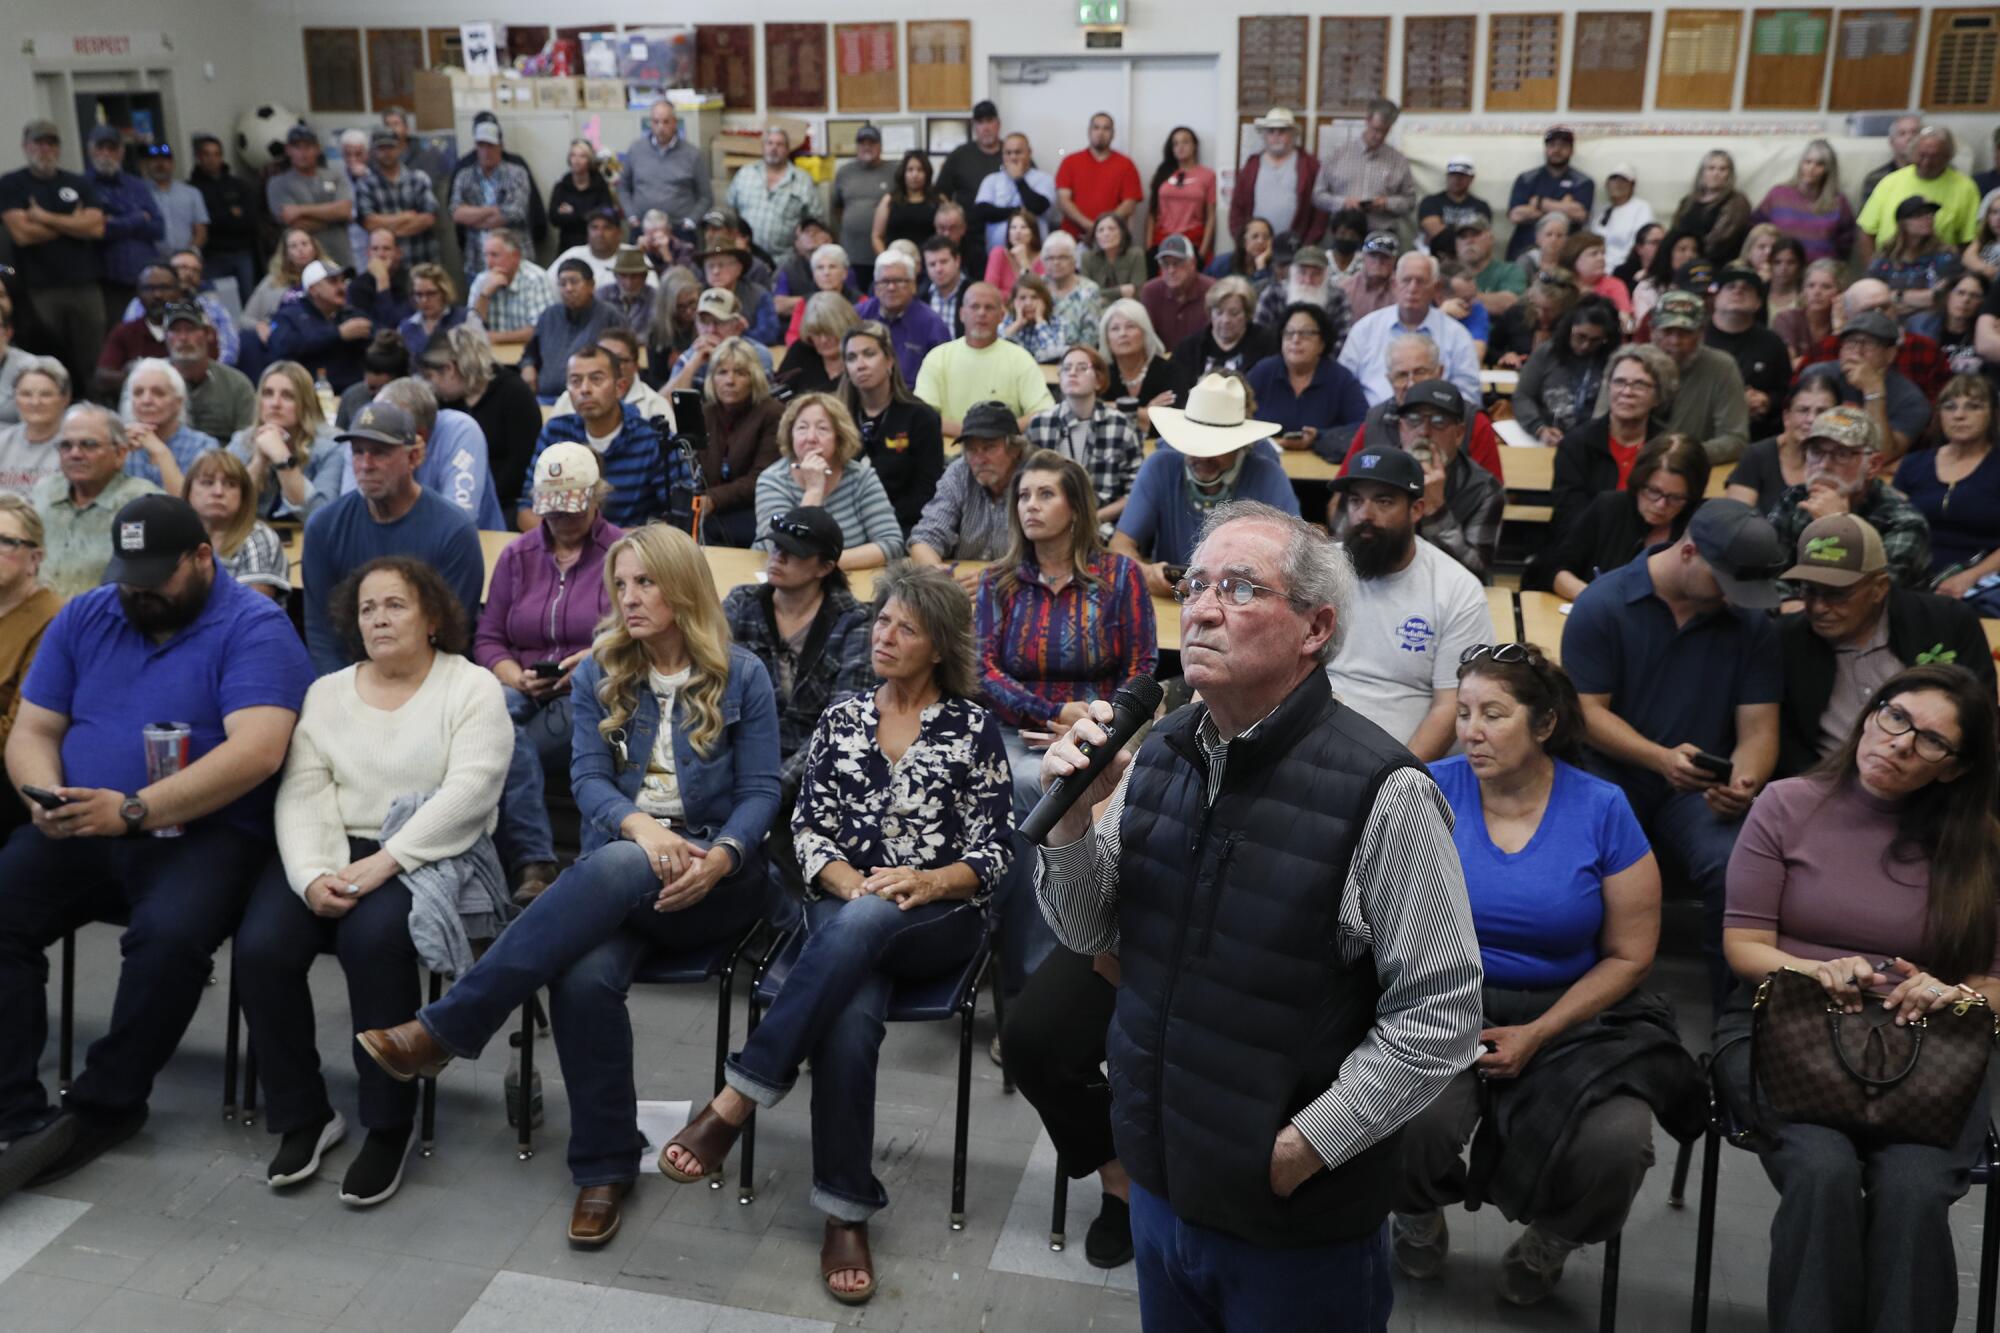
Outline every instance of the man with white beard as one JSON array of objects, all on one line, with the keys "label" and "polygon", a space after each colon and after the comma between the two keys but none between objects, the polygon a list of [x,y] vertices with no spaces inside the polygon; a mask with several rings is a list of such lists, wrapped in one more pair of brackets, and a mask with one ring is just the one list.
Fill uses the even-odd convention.
[{"label": "man with white beard", "polygon": [[1253,322],[1272,331],[1274,338],[1282,324],[1285,310],[1293,303],[1317,304],[1325,310],[1333,327],[1333,339],[1325,354],[1337,357],[1353,318],[1346,297],[1339,283],[1330,277],[1328,254],[1318,246],[1308,245],[1297,249],[1285,277],[1268,283],[1259,299]]}]

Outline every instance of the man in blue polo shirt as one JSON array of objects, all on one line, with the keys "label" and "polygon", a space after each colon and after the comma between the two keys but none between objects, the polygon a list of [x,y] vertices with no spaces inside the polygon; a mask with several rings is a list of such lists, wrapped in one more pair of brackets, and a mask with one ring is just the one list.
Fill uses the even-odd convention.
[{"label": "man in blue polo shirt", "polygon": [[[7,772],[33,816],[0,851],[0,1095],[0,1198],[26,1184],[59,1179],[130,1136],[144,1123],[153,1079],[173,1053],[207,984],[213,951],[234,931],[253,883],[272,855],[271,807],[276,781],[311,673],[304,650],[281,608],[221,570],[196,512],[182,499],[155,494],[128,502],[116,515],[105,585],[74,598],[48,627],[27,678],[5,754]],[[75,927],[97,919],[127,920],[118,986],[107,1033],[91,1046],[63,1109],[51,1105],[36,1070],[46,1039],[46,948]],[[141,731],[162,718],[190,727],[181,771],[151,780]]]},{"label": "man in blue polo shirt", "polygon": [[1545,166],[1518,175],[1509,197],[1508,217],[1515,225],[1505,256],[1514,261],[1530,248],[1539,220],[1549,212],[1563,212],[1569,219],[1572,232],[1588,223],[1596,187],[1591,177],[1571,166],[1575,136],[1567,126],[1551,127],[1544,136]]},{"label": "man in blue polo shirt", "polygon": [[[576,351],[568,360],[567,388],[576,412],[550,418],[544,425],[530,460],[521,495],[531,497],[535,465],[543,450],[557,442],[585,443],[598,457],[604,482],[612,488],[601,509],[606,520],[623,529],[637,528],[654,519],[685,511],[690,497],[699,490],[691,459],[683,450],[666,448],[659,431],[622,397],[618,386],[623,359],[607,346],[593,343]],[[542,521],[530,506],[518,510],[518,527],[527,532]]]},{"label": "man in blue polo shirt", "polygon": [[[1700,894],[1704,910],[1704,945],[1716,1005],[1727,995],[1731,977],[1720,953],[1725,871],[1743,815],[1774,770],[1778,758],[1782,663],[1776,626],[1767,613],[1780,602],[1776,575],[1788,567],[1787,549],[1770,523],[1740,502],[1718,498],[1701,506],[1681,540],[1662,546],[1599,578],[1575,601],[1562,635],[1562,660],[1580,696],[1598,771],[1620,785],[1655,845],[1671,848]],[[1710,771],[1697,762],[1705,755],[1725,761],[1726,771]]]}]

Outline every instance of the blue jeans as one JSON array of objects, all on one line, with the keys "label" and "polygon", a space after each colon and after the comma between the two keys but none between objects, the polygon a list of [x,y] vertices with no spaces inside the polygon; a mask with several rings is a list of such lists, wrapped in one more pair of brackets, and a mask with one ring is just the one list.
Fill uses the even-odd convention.
[{"label": "blue jeans", "polygon": [[209,818],[177,838],[49,838],[30,825],[17,828],[0,851],[0,1075],[0,1140],[10,1139],[46,1123],[54,1113],[36,1069],[47,1040],[47,948],[70,930],[97,919],[128,919],[120,945],[122,960],[109,1027],[90,1047],[67,1104],[81,1114],[114,1115],[145,1107],[156,1075],[174,1052],[203,995],[214,952],[236,928],[256,877],[272,856],[271,845]]},{"label": "blue jeans", "polygon": [[897,979],[935,977],[965,964],[985,932],[984,912],[969,902],[935,902],[905,911],[887,899],[869,895],[847,901],[824,896],[805,905],[806,942],[776,1001],[741,1051],[728,1060],[724,1076],[731,1087],[761,1107],[775,1106],[793,1088],[801,1063],[810,1055],[814,1073],[811,1092],[813,1171],[812,1205],[840,1221],[862,1222],[888,1203],[887,1194],[871,1170],[877,1063],[891,991]]},{"label": "blue jeans", "polygon": [[417,1018],[453,1055],[473,1059],[538,988],[551,987],[551,1026],[571,1109],[569,1164],[578,1187],[634,1180],[645,1141],[637,1126],[632,1034],[625,998],[639,962],[652,950],[688,949],[714,943],[744,930],[764,910],[764,860],[755,854],[698,903],[675,913],[654,910],[661,883],[639,845],[621,839],[591,853],[572,865],[505,930],[491,948],[437,1003],[423,1008]]},{"label": "blue jeans", "polygon": [[553,836],[545,799],[544,767],[552,762],[567,767],[571,741],[571,699],[567,693],[541,703],[518,690],[502,687],[507,709],[515,724],[515,743],[503,789],[494,841],[504,863],[511,871],[533,862],[554,862]]},{"label": "blue jeans", "polygon": [[[1007,999],[1015,998],[1056,946],[1056,938],[1041,911],[1034,886],[1038,849],[1017,833],[1012,836],[1013,861],[994,894],[995,916],[1000,951],[998,983]],[[1018,827],[1041,798],[1040,767],[1043,752],[1029,748],[1015,728],[1002,726],[1013,782],[1014,818]]]},{"label": "blue jeans", "polygon": [[1742,821],[1721,819],[1711,810],[1699,792],[1675,792],[1640,815],[1647,835],[1656,843],[1671,849],[1701,899],[1703,914],[1702,950],[1709,974],[1713,1012],[1719,1012],[1735,980],[1722,954],[1721,936],[1726,898],[1726,870]]},{"label": "blue jeans", "polygon": [[1387,1328],[1392,1300],[1385,1226],[1367,1238],[1296,1248],[1265,1247],[1178,1218],[1167,1203],[1134,1182],[1131,1188],[1130,1213],[1143,1326],[1147,1333],[1266,1333],[1270,1330],[1314,1329],[1329,1333],[1380,1333]]}]

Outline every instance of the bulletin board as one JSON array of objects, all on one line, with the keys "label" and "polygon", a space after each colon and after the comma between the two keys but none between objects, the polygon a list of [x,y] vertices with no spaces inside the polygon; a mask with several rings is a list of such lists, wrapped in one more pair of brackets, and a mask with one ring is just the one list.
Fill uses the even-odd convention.
[{"label": "bulletin board", "polygon": [[1656,109],[1728,110],[1732,107],[1742,15],[1740,11],[1716,9],[1668,9],[1665,14],[1664,35],[1655,98]]},{"label": "bulletin board", "polygon": [[972,101],[971,45],[972,24],[965,20],[913,20],[905,23],[908,108],[913,111],[955,111],[969,108]]},{"label": "bulletin board", "polygon": [[1308,92],[1307,49],[1310,35],[1308,17],[1302,16],[1245,16],[1239,18],[1237,91],[1239,113],[1260,117],[1273,107],[1283,107],[1298,112],[1306,106]]},{"label": "bulletin board", "polygon": [[1554,112],[1559,103],[1563,21],[1560,13],[1495,13],[1489,17],[1486,85],[1484,109],[1489,112]]},{"label": "bulletin board", "polygon": [[696,28],[696,49],[697,83],[700,88],[722,91],[727,110],[754,111],[757,105],[755,57],[755,24],[699,24]]},{"label": "bulletin board", "polygon": [[1832,45],[1832,74],[1827,106],[1828,111],[1884,110],[1908,107],[1911,83],[1914,71],[1920,10],[1914,8],[1841,10],[1837,17]]},{"label": "bulletin board", "polygon": [[1402,104],[1404,111],[1459,112],[1472,110],[1477,16],[1411,17],[1405,23]]},{"label": "bulletin board", "polygon": [[836,24],[834,30],[837,107],[841,112],[892,111],[901,110],[901,92],[896,23],[890,22]]},{"label": "bulletin board", "polygon": [[366,90],[364,86],[361,30],[357,28],[307,28],[302,31],[308,88],[308,110],[315,112],[342,111],[366,111]]},{"label": "bulletin board", "polygon": [[827,27],[826,23],[807,22],[803,23],[765,23],[764,28],[765,63],[769,89],[766,101],[769,109],[792,111],[824,111],[827,106],[828,89],[827,52]]},{"label": "bulletin board", "polygon": [[1752,14],[1743,103],[1744,109],[1818,111],[1821,107],[1832,13],[1831,9],[1758,9]]},{"label": "bulletin board", "polygon": [[464,68],[463,42],[461,30],[456,27],[434,27],[427,30],[427,69],[440,70],[452,67]]},{"label": "bulletin board", "polygon": [[2000,9],[1941,9],[1932,11],[1930,43],[1919,103],[1926,110],[1964,112],[1992,110],[2000,106]]},{"label": "bulletin board", "polygon": [[393,107],[412,112],[415,108],[415,74],[425,63],[424,31],[419,28],[370,28],[366,34],[367,64],[371,109],[380,112]]},{"label": "bulletin board", "polygon": [[1322,17],[1320,24],[1318,93],[1317,107],[1321,116],[1364,111],[1369,101],[1386,95],[1390,20],[1385,17]]},{"label": "bulletin board", "polygon": [[1643,110],[1652,18],[1648,12],[1597,11],[1579,13],[1576,17],[1569,104],[1571,111],[1614,112],[1637,112]]}]

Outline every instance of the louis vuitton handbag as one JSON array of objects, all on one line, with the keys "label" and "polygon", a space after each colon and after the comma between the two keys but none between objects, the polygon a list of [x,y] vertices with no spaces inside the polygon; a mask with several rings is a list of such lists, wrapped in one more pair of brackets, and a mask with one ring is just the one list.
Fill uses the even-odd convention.
[{"label": "louis vuitton handbag", "polygon": [[1812,973],[1786,967],[1770,974],[1759,987],[1753,1006],[1751,1059],[1756,1083],[1770,1108],[1787,1121],[1825,1125],[1865,1141],[1950,1147],[1960,1136],[2000,1033],[2000,1022],[1983,1000],[1963,999],[1899,1027],[1893,1023],[1893,1012],[1873,1003],[1858,1014],[1843,1013]]}]

